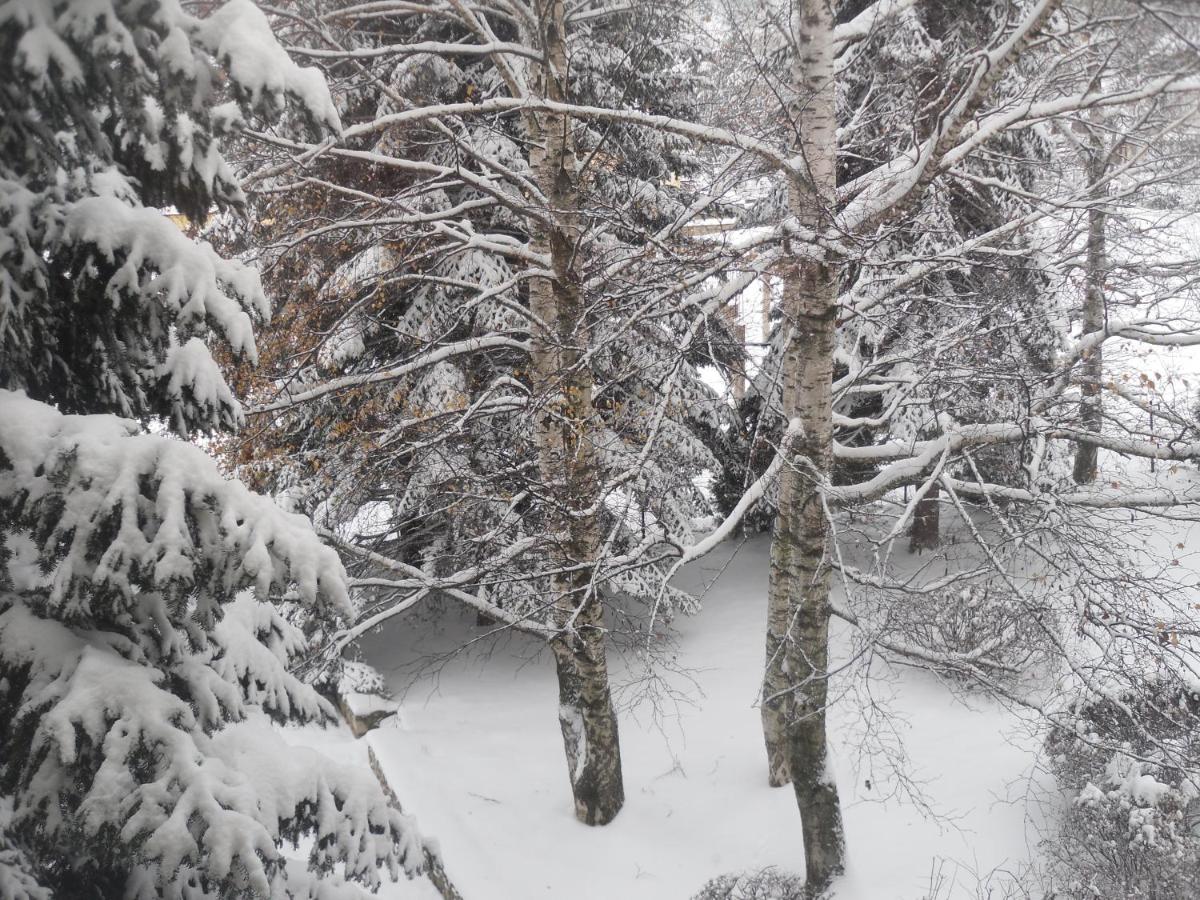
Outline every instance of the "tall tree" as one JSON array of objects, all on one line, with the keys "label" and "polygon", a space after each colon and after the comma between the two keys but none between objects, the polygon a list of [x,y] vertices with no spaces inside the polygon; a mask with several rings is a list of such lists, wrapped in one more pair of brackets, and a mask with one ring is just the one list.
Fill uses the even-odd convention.
[{"label": "tall tree", "polygon": [[[771,551],[767,637],[767,677],[764,689],[764,724],[772,782],[792,781],[801,813],[808,890],[821,891],[842,868],[845,849],[837,786],[829,763],[825,719],[828,693],[829,569],[826,553],[830,530],[820,484],[831,475],[833,456],[833,368],[839,285],[837,266],[821,252],[789,254],[783,274],[782,314],[790,329],[783,366],[783,411],[789,422],[796,421],[801,432],[790,447],[780,477],[778,508]],[[796,135],[792,148],[805,162],[805,176],[791,175],[788,186],[789,207],[798,227],[812,234],[828,230],[836,207],[837,129],[832,9],[828,0],[803,0],[792,11],[793,91],[787,111]]]},{"label": "tall tree", "polygon": [[[288,746],[269,722],[326,722],[335,716],[329,705],[289,670],[305,645],[276,602],[285,594],[309,616],[331,621],[348,614],[345,570],[307,523],[225,477],[200,449],[145,428],[157,420],[183,434],[237,425],[242,413],[205,343],[214,339],[253,359],[253,322],[270,312],[256,272],[186,238],[157,207],[172,205],[202,219],[213,205],[237,209],[244,200],[218,145],[250,116],[289,117],[334,132],[340,125],[320,73],[295,66],[274,39],[264,15],[246,0],[235,0],[203,19],[172,1],[22,0],[0,8],[0,423],[0,841],[0,883],[24,896],[222,897],[351,895],[379,885],[381,872],[416,871],[425,851],[413,822],[390,807],[369,773],[335,768],[311,751]],[[312,837],[307,864],[287,859],[281,845]]]},{"label": "tall tree", "polygon": [[[1130,493],[1115,482],[1106,496],[1083,497],[1063,485],[1062,448],[1083,439],[1075,409],[1065,404],[1082,354],[1115,337],[1186,345],[1197,338],[1186,316],[1164,315],[1160,325],[1108,325],[1073,340],[1060,332],[1062,302],[1041,303],[1038,289],[1058,288],[1075,251],[1054,220],[1054,206],[1093,211],[1103,201],[1075,187],[1042,206],[1031,174],[1045,141],[1022,139],[1029,123],[1047,115],[1068,120],[1094,103],[1133,110],[1139,101],[1190,88],[1194,63],[1159,50],[1169,75],[1089,93],[1065,74],[1048,81],[1036,78],[1041,41],[1066,27],[1051,3],[970,5],[969,15],[951,16],[948,4],[924,7],[904,2],[761,4],[765,51],[797,62],[771,93],[788,101],[775,112],[773,141],[820,136],[822,129],[795,125],[849,95],[836,142],[793,152],[801,167],[776,163],[790,205],[775,205],[784,294],[772,350],[756,382],[758,431],[780,449],[764,458],[764,475],[728,504],[734,520],[765,496],[777,503],[762,715],[772,783],[793,780],[806,826],[810,890],[820,891],[840,867],[841,831],[824,746],[824,721],[811,704],[824,699],[828,660],[822,647],[830,614],[862,627],[867,621],[832,598],[827,572],[834,567],[848,586],[938,592],[889,574],[890,543],[939,490],[980,544],[988,574],[1042,629],[1058,660],[1086,682],[1089,677],[1056,635],[1048,617],[1011,578],[1029,534],[995,504],[997,499],[1031,501],[1029,529],[1051,504],[1064,508],[1188,502],[1167,492]],[[857,570],[855,548],[831,540],[838,507],[879,500],[901,485],[917,488],[879,535],[864,534],[877,549],[872,572]],[[951,647],[927,646],[926,664],[971,670],[993,688],[996,680]],[[831,339],[813,320],[812,295],[829,289],[838,296]],[[874,646],[914,659],[922,655],[908,634],[870,636]],[[1124,454],[1162,457],[1152,439],[1096,442]],[[995,516],[1014,542],[1006,549],[979,532],[974,519]],[[814,202],[828,154],[843,180],[822,203]],[[1055,575],[1099,588],[1076,570],[1080,553],[1048,565]],[[779,410],[775,435],[761,425],[774,408]],[[998,660],[981,642],[975,661]],[[979,576],[966,570],[947,576],[950,583]],[[793,562],[792,578],[780,577],[781,562]],[[787,772],[795,759],[816,770]]]},{"label": "tall tree", "polygon": [[[662,583],[674,545],[691,543],[695,520],[710,510],[695,480],[714,468],[728,412],[697,372],[722,326],[716,299],[693,308],[682,303],[675,281],[691,292],[704,278],[692,272],[699,249],[678,240],[691,201],[674,176],[697,168],[689,143],[630,123],[597,123],[546,109],[517,111],[523,103],[610,104],[675,116],[687,107],[686,6],[672,3],[623,9],[541,6],[445,10],[445,15],[382,17],[359,10],[306,17],[295,35],[342,85],[343,118],[363,123],[347,130],[345,145],[312,155],[305,175],[255,155],[281,143],[263,134],[246,159],[264,173],[258,193],[274,278],[303,285],[267,352],[272,355],[255,421],[263,426],[239,459],[342,530],[347,557],[358,562],[365,612],[340,645],[435,593],[461,600],[501,627],[520,629],[550,643],[559,670],[561,723],[579,818],[595,825],[612,819],[622,800],[617,733],[605,666],[610,638],[693,605],[691,599]],[[285,224],[296,214],[324,220],[296,238]],[[516,116],[488,107],[512,102]]]},{"label": "tall tree", "polygon": [[[1152,95],[1118,107],[1099,107],[1060,123],[1055,131],[1061,158],[1067,162],[1057,176],[1087,185],[1087,208],[1061,227],[1080,249],[1078,317],[1082,334],[1098,339],[1112,317],[1132,307],[1145,313],[1154,308],[1178,306],[1178,294],[1196,265],[1194,257],[1157,239],[1194,213],[1194,204],[1181,198],[1195,174],[1195,103],[1189,96]],[[1198,30],[1195,15],[1186,5],[1170,4],[1155,10],[1097,0],[1072,13],[1073,41],[1080,62],[1076,74],[1078,89],[1111,92],[1135,88],[1151,76],[1169,77],[1188,67]],[[1102,341],[1082,352],[1075,380],[1080,394],[1078,419],[1081,431],[1099,433],[1106,428],[1106,380]],[[1077,484],[1092,484],[1098,477],[1101,446],[1083,438],[1076,449],[1073,476]],[[1119,428],[1129,427],[1118,410],[1114,423]],[[1155,397],[1143,398],[1153,407]]]}]

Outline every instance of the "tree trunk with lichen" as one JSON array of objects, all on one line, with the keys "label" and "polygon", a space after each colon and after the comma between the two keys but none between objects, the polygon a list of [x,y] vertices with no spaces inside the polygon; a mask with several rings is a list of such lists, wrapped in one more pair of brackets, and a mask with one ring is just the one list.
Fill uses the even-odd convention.
[{"label": "tree trunk with lichen", "polygon": [[[548,259],[552,275],[531,280],[530,301],[534,316],[533,351],[539,468],[548,501],[547,528],[556,538],[552,592],[557,635],[552,641],[559,684],[559,717],[577,818],[588,825],[607,825],[622,808],[624,796],[617,722],[609,687],[602,602],[592,575],[601,547],[599,480],[593,440],[599,426],[592,400],[593,382],[583,351],[589,344],[589,331],[580,271],[582,230],[579,209],[579,163],[574,150],[571,118],[564,115],[536,112],[525,117],[531,140],[530,162],[534,180],[549,205],[533,239],[533,250]],[[569,98],[563,0],[543,0],[536,5],[543,61],[536,71],[535,90],[546,99],[565,103]]]},{"label": "tree trunk with lichen", "polygon": [[[772,784],[791,780],[801,815],[808,890],[812,897],[824,890],[844,866],[844,837],[837,790],[829,762],[826,729],[830,571],[827,553],[830,534],[822,492],[831,475],[833,457],[832,385],[838,287],[837,266],[815,250],[794,248],[783,270],[782,310],[790,333],[783,366],[785,415],[803,426],[780,477],[778,507],[771,551],[766,676],[764,680],[763,716]],[[789,190],[790,209],[801,227],[819,232],[830,225],[836,195],[836,129],[832,35],[833,17],[829,0],[795,0],[792,10],[796,57],[793,76],[795,96],[791,111],[796,130],[794,147],[808,164],[808,181],[793,175]]]}]

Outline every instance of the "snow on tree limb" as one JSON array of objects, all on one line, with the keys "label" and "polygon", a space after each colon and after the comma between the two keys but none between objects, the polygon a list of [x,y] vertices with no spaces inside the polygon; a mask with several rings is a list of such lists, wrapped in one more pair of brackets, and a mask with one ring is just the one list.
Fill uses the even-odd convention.
[{"label": "snow on tree limb", "polygon": [[[296,100],[312,119],[337,133],[341,125],[323,77],[316,69],[298,67],[274,38],[265,15],[251,0],[229,0],[204,19],[189,15],[177,0],[158,0],[150,10],[147,23],[162,36],[158,57],[176,74],[196,78],[201,62],[194,56],[189,43],[208,52],[226,69],[234,85],[252,107],[282,108],[285,94]],[[12,23],[24,31],[17,45],[17,60],[38,86],[47,88],[55,76],[70,87],[83,88],[89,65],[83,57],[93,55],[118,58],[131,65],[140,77],[149,74],[140,39],[126,23],[136,5],[126,0],[13,0],[0,11],[0,24]]]},{"label": "snow on tree limb", "polygon": [[319,870],[344,860],[348,877],[377,887],[381,870],[419,869],[424,851],[412,822],[389,807],[366,771],[333,768],[313,752],[285,745],[276,731],[252,719],[208,734],[198,729],[188,702],[162,686],[160,672],[123,656],[104,633],[77,630],[35,614],[21,602],[9,599],[0,613],[0,655],[19,688],[12,737],[29,737],[32,754],[11,761],[6,769],[24,785],[17,822],[40,818],[41,840],[64,840],[76,827],[94,840],[108,839],[107,828],[119,827],[118,840],[139,859],[133,879],[145,878],[165,896],[176,896],[202,862],[205,881],[226,891],[246,890],[265,897],[282,887],[283,862],[277,845],[314,829],[319,834],[309,864]]},{"label": "snow on tree limb", "polygon": [[[78,896],[85,892],[137,897],[260,896],[348,897],[421,866],[426,850],[414,822],[391,808],[369,772],[337,768],[308,750],[289,747],[268,722],[328,723],[332,707],[291,671],[308,644],[297,623],[327,627],[350,616],[346,572],[307,522],[225,476],[200,448],[143,430],[156,417],[183,433],[238,425],[241,409],[205,343],[213,334],[238,355],[255,360],[253,326],[271,313],[256,272],[190,240],[159,210],[172,206],[197,223],[217,207],[238,209],[245,199],[219,144],[251,119],[300,118],[315,130],[338,131],[341,125],[322,74],[295,65],[271,34],[265,15],[248,0],[231,0],[206,19],[192,16],[178,0],[15,0],[0,7],[6,53],[0,66],[0,274],[0,895]],[[282,844],[313,838],[307,865],[284,859]]]},{"label": "snow on tree limb", "polygon": [[318,386],[294,394],[288,393],[281,399],[252,408],[249,413],[253,415],[267,414],[312,401],[343,389],[397,380],[408,374],[433,366],[446,359],[459,355],[473,353],[490,348],[508,348],[528,351],[529,343],[502,335],[491,335],[478,338],[472,338],[438,347],[432,347],[426,353],[411,361],[379,371],[345,376],[330,380]]},{"label": "snow on tree limb", "polygon": [[88,607],[90,591],[112,591],[128,602],[141,590],[200,593],[203,616],[243,587],[252,586],[264,597],[294,583],[305,603],[324,603],[340,611],[349,611],[344,572],[335,552],[321,543],[304,517],[282,512],[272,502],[223,477],[212,460],[197,447],[170,439],[139,433],[135,424],[108,416],[66,416],[18,393],[0,390],[0,417],[7,423],[0,433],[0,502],[9,520],[42,534],[47,562],[62,560],[54,570],[51,604]]},{"label": "snow on tree limb", "polygon": [[317,69],[298,67],[274,37],[265,14],[250,0],[230,0],[206,18],[190,22],[196,42],[207,49],[225,67],[238,90],[247,96],[252,107],[269,100],[274,107],[282,107],[284,94],[294,98],[313,119],[334,133],[341,131],[341,122],[323,75]]}]

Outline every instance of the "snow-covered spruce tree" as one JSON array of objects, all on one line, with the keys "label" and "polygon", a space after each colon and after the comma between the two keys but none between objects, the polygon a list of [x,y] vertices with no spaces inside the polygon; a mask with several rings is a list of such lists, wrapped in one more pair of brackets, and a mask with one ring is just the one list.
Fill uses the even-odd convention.
[{"label": "snow-covered spruce tree", "polygon": [[[237,425],[241,409],[206,347],[214,339],[253,358],[252,322],[270,311],[256,272],[187,239],[157,207],[172,205],[200,219],[213,207],[237,208],[243,198],[218,145],[249,116],[292,118],[336,132],[339,122],[319,72],[296,67],[273,38],[264,15],[246,0],[234,0],[205,18],[194,18],[173,0],[19,0],[0,8],[0,596],[0,893],[7,897],[350,897],[422,864],[424,848],[412,822],[390,807],[370,773],[336,768],[309,750],[288,746],[270,722],[325,722],[334,711],[288,669],[305,644],[271,599],[284,597],[313,616],[331,620],[348,614],[345,574],[334,552],[320,543],[309,524],[225,477],[199,448],[145,429],[158,420],[182,434]],[[285,857],[282,844],[311,840],[307,863]]]},{"label": "snow-covered spruce tree", "polygon": [[[687,210],[672,176],[696,167],[689,145],[672,135],[627,125],[483,113],[492,97],[520,98],[552,90],[586,104],[628,104],[673,115],[684,111],[691,74],[683,3],[618,10],[579,7],[555,33],[553,5],[517,22],[501,11],[420,16],[313,10],[298,33],[335,82],[343,120],[364,122],[299,172],[276,169],[268,135],[247,149],[247,165],[269,174],[257,185],[258,223],[253,240],[270,260],[270,277],[298,287],[265,343],[267,364],[250,375],[261,398],[253,438],[236,451],[247,471],[288,492],[336,532],[358,578],[364,612],[341,644],[434,594],[462,600],[489,620],[549,639],[559,661],[564,731],[581,820],[603,823],[616,814],[621,794],[616,733],[604,664],[605,636],[644,628],[647,605],[662,615],[689,599],[661,587],[672,545],[690,544],[694,520],[709,511],[694,479],[718,466],[711,449],[722,437],[724,406],[697,374],[717,319],[702,307],[681,309],[671,280],[689,281],[695,263],[676,239]],[[563,135],[569,197],[552,203],[558,179],[535,154],[544,130]],[[546,43],[562,43],[563,69],[555,74],[542,64]],[[549,271],[571,287],[571,297],[545,295]],[[501,49],[492,55],[475,50],[491,28]],[[570,419],[585,430],[577,437],[556,434]],[[582,515],[589,535],[570,533]],[[397,115],[410,121],[401,131],[388,123]],[[577,454],[557,445],[583,439]]]}]

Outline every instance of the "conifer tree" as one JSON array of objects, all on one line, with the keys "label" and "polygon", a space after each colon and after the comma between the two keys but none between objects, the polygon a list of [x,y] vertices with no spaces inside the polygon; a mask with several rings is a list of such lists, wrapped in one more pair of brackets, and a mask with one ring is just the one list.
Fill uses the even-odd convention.
[{"label": "conifer tree", "polygon": [[[181,435],[237,426],[242,410],[208,350],[211,341],[254,359],[253,325],[270,311],[256,271],[187,238],[159,208],[172,206],[201,221],[212,207],[237,210],[245,200],[219,146],[249,119],[273,119],[336,132],[341,126],[320,73],[294,65],[272,35],[264,14],[246,0],[234,0],[201,19],[173,0],[18,0],[0,9],[0,581],[0,894],[29,897],[349,897],[422,864],[424,848],[413,822],[390,807],[370,773],[333,767],[310,750],[288,746],[270,722],[331,722],[335,711],[289,669],[306,647],[284,606],[330,622],[349,613],[344,569],[307,522],[225,477],[201,449],[148,427],[158,422]],[[286,858],[282,847],[310,838],[307,863]]]}]

